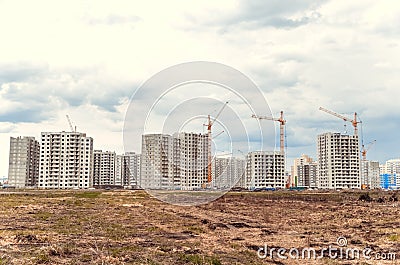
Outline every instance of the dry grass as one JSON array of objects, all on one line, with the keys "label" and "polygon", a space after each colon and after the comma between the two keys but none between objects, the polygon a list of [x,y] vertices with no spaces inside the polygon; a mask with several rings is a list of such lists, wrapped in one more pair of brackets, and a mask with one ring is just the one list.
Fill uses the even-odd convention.
[{"label": "dry grass", "polygon": [[[151,197],[142,191],[24,191],[13,194],[0,192],[0,264],[215,264],[362,264],[357,261],[323,259],[315,261],[305,261],[269,259],[261,259],[257,257],[257,249],[264,245],[289,248],[294,247],[300,248],[309,247],[321,248],[334,243],[339,236],[345,236],[352,247],[370,246],[376,251],[400,252],[400,209],[397,203],[358,202],[359,192],[326,193],[286,192],[230,193],[214,202],[200,206],[183,207],[166,204]],[[390,194],[370,193],[373,198],[388,196]],[[376,261],[367,261],[363,264],[384,264]],[[392,261],[386,264],[398,264]]]}]

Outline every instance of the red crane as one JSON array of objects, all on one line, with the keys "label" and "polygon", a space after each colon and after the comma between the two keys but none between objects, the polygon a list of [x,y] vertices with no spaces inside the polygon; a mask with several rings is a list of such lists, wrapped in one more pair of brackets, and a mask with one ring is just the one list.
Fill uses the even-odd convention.
[{"label": "red crane", "polygon": [[321,110],[327,113],[337,117],[345,121],[349,122],[353,125],[354,129],[354,135],[357,136],[358,136],[358,124],[362,122],[360,121],[358,121],[357,119],[357,115],[356,111],[354,114],[354,118],[353,120],[349,118],[335,112],[324,108],[322,107],[320,107],[319,110]]},{"label": "red crane", "polygon": [[211,148],[212,144],[212,126],[228,103],[229,102],[225,102],[225,103],[220,110],[213,120],[212,121],[210,115],[208,115],[208,124],[206,124],[208,133],[208,173],[207,182],[208,184],[211,183],[212,179],[212,152]]},{"label": "red crane", "polygon": [[280,116],[279,118],[275,118],[266,116],[258,116],[254,114],[253,113],[252,118],[255,118],[260,120],[263,119],[268,120],[275,121],[280,123],[280,151],[283,155],[285,152],[285,146],[284,141],[285,143],[284,136],[284,126],[286,125],[286,121],[283,116],[283,111],[280,112]]}]

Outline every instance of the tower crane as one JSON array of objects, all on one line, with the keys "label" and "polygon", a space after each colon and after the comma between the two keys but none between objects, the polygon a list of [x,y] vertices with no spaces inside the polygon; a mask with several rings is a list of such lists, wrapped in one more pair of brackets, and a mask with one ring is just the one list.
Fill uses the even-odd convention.
[{"label": "tower crane", "polygon": [[210,184],[212,180],[212,152],[211,148],[212,144],[212,127],[214,123],[217,119],[228,103],[228,100],[222,107],[218,113],[212,121],[210,115],[208,115],[208,124],[206,124],[208,133],[208,172],[207,183]]},{"label": "tower crane", "polygon": [[354,115],[354,119],[352,120],[349,118],[335,112],[324,108],[322,107],[320,107],[319,110],[321,110],[327,113],[337,117],[347,122],[349,122],[353,125],[354,129],[354,135],[357,136],[358,136],[358,124],[362,122],[360,121],[358,121],[357,118],[357,114],[355,111]]},{"label": "tower crane", "polygon": [[376,143],[376,140],[372,140],[374,141],[369,142],[365,148],[365,146],[363,143],[362,147],[361,152],[363,160],[364,160],[365,162],[367,153],[372,146]]},{"label": "tower crane", "polygon": [[70,119],[69,115],[66,115],[66,117],[68,121],[71,131],[72,132],[76,132],[76,125],[74,130],[74,127],[73,129],[72,123]]},{"label": "tower crane", "polygon": [[285,145],[284,128],[285,124],[286,126],[286,121],[283,116],[283,111],[280,112],[280,116],[279,118],[275,118],[266,116],[260,116],[253,114],[252,117],[260,120],[263,119],[268,120],[275,121],[280,123],[280,151],[283,155],[285,152]]}]

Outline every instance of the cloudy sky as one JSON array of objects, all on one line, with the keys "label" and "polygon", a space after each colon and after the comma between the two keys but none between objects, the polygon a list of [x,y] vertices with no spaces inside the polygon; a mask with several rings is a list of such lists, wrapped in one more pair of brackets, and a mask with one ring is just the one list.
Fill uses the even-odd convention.
[{"label": "cloudy sky", "polygon": [[[369,158],[381,161],[399,156],[400,109],[397,102],[400,95],[400,2],[396,0],[317,1],[313,0],[195,1],[84,1],[80,0],[60,1],[34,1],[0,0],[0,176],[7,176],[9,137],[23,135],[39,137],[41,131],[60,131],[70,129],[64,115],[68,114],[78,129],[93,137],[96,149],[123,151],[123,131],[125,115],[132,95],[141,84],[163,69],[181,63],[195,61],[209,61],[222,63],[241,71],[256,83],[262,91],[269,104],[261,115],[277,114],[284,109],[287,121],[288,160],[305,153],[315,156],[315,141],[317,134],[327,131],[345,132],[344,122],[317,109],[322,106],[350,116],[357,110],[363,123],[364,142],[378,140],[368,154]],[[210,91],[207,99],[219,96],[219,101],[196,102],[190,105],[198,115],[216,114],[222,105],[223,94]],[[140,151],[140,131],[131,148]],[[227,113],[242,111],[233,103]],[[154,102],[154,98],[138,103],[146,107]],[[249,124],[251,113],[246,113],[240,118]],[[203,131],[202,121],[198,120],[199,131]],[[171,110],[165,109],[160,116],[169,114]],[[233,141],[243,141],[240,137],[232,136]],[[346,131],[352,133],[352,125],[348,124]],[[257,129],[256,120],[251,126]],[[138,111],[137,116],[146,114]],[[210,87],[199,90],[209,91]]]}]

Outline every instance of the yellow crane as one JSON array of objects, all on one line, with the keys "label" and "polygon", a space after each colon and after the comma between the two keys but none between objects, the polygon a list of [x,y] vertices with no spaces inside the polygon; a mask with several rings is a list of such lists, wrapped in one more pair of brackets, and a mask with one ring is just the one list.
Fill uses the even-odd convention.
[{"label": "yellow crane", "polygon": [[283,116],[283,111],[280,112],[280,116],[281,117],[277,118],[266,116],[260,116],[253,114],[252,117],[260,120],[264,119],[267,120],[275,121],[280,123],[280,151],[284,156],[285,151],[285,147],[284,132],[284,128],[286,124],[286,121]]},{"label": "yellow crane", "polygon": [[354,129],[354,135],[357,136],[358,136],[358,124],[362,122],[360,121],[358,121],[357,119],[357,115],[356,111],[354,114],[354,118],[353,120],[349,118],[335,112],[324,108],[322,107],[320,107],[319,110],[321,110],[327,113],[337,117],[345,121],[349,122],[353,125]]}]

